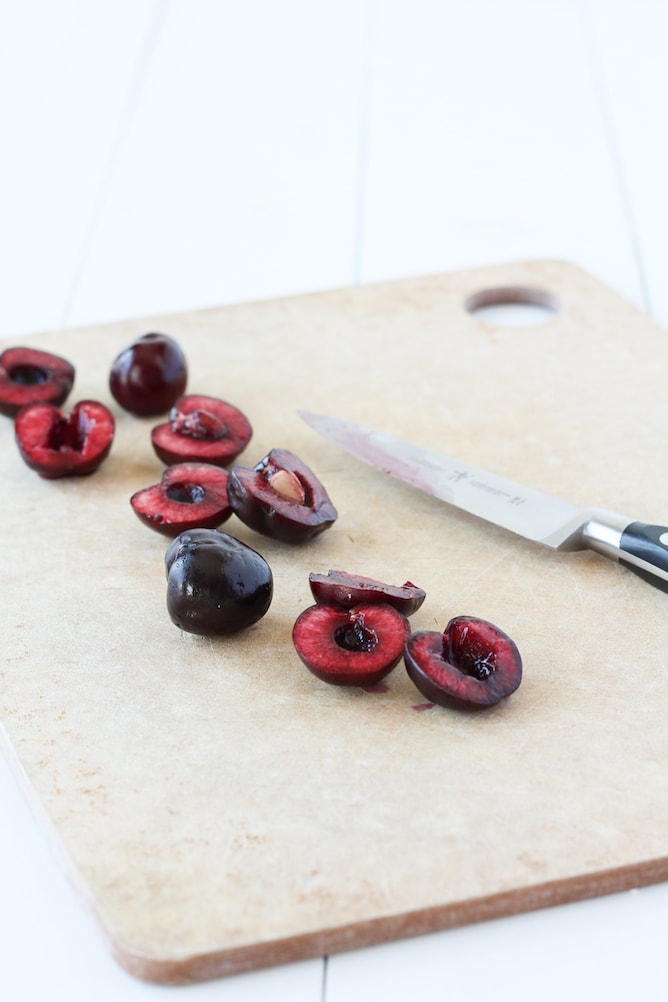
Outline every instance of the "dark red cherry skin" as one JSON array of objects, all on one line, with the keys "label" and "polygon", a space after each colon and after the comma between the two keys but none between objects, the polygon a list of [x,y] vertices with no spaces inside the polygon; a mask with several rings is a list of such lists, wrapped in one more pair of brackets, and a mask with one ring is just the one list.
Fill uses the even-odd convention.
[{"label": "dark red cherry skin", "polygon": [[186,360],[181,347],[168,335],[153,332],[142,335],[125,348],[116,358],[112,365],[109,378],[109,389],[116,402],[127,411],[138,416],[154,416],[166,413],[185,390],[188,376]]},{"label": "dark red cherry skin", "polygon": [[165,556],[167,579],[167,609],[173,623],[186,632],[208,636],[229,635],[250,627],[259,621],[269,609],[273,594],[273,579],[271,570],[265,559],[252,548],[230,535],[215,529],[198,528],[183,532],[170,543]]},{"label": "dark red cherry skin", "polygon": [[181,396],[173,406],[167,422],[158,425],[151,431],[151,442],[157,456],[166,464],[198,461],[225,467],[234,461],[251,439],[252,427],[244,414],[230,403],[213,397],[201,395]]},{"label": "dark red cherry skin", "polygon": [[290,543],[303,543],[329,528],[337,518],[337,513],[322,484],[309,467],[290,451],[283,449],[274,449],[252,469],[238,464],[232,467],[228,484],[228,493],[233,511],[247,526],[264,535]]},{"label": "dark red cherry skin", "polygon": [[75,370],[71,363],[65,359],[45,351],[22,347],[7,348],[0,356],[0,413],[9,416],[15,416],[21,407],[34,403],[50,403],[57,407],[63,404],[71,391],[75,376]]},{"label": "dark red cherry skin", "polygon": [[313,572],[309,576],[309,585],[315,601],[320,604],[336,604],[348,608],[361,603],[384,602],[393,606],[406,616],[410,616],[420,608],[426,596],[426,592],[409,582],[401,586],[392,586],[375,579],[353,574],[344,571],[329,569],[326,575]]},{"label": "dark red cherry skin", "polygon": [[401,659],[410,629],[408,621],[393,605],[375,603],[361,604],[348,609],[334,605],[316,604],[303,611],[294,624],[292,638],[297,653],[304,664],[316,677],[330,684],[348,686],[372,686],[388,675]]},{"label": "dark red cherry skin", "polygon": [[210,464],[198,463],[183,463],[169,466],[164,472],[160,482],[135,492],[129,500],[135,513],[144,524],[165,536],[174,538],[187,529],[198,528],[216,528],[232,515],[227,494],[228,473],[221,468]]},{"label": "dark red cherry skin", "polygon": [[471,616],[460,616],[451,620],[443,633],[432,631],[415,632],[407,639],[404,655],[405,665],[409,676],[422,694],[433,703],[463,709],[481,709],[494,705],[517,690],[522,680],[522,660],[517,646],[510,637],[493,624]]},{"label": "dark red cherry skin", "polygon": [[96,401],[84,400],[76,404],[68,415],[54,405],[42,403],[27,405],[18,412],[15,419],[15,438],[21,455],[27,465],[45,479],[53,479],[69,476],[81,476],[93,473],[108,456],[114,439],[115,427],[114,417],[106,406]]}]

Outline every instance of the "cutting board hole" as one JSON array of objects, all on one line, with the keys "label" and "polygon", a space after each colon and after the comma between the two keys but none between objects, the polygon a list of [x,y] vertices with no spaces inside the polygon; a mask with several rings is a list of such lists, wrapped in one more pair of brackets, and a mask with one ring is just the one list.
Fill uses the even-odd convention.
[{"label": "cutting board hole", "polygon": [[550,293],[539,288],[515,286],[485,289],[471,295],[465,302],[465,308],[472,316],[486,324],[499,327],[517,327],[536,326],[546,323],[554,318],[559,309],[559,303],[556,297]]}]

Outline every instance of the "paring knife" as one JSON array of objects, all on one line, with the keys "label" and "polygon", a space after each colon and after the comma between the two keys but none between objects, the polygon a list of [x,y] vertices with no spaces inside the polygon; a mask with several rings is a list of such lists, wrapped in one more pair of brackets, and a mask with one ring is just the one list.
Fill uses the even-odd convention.
[{"label": "paring knife", "polygon": [[658,588],[668,592],[668,527],[640,522],[603,509],[578,507],[461,461],[340,419],[300,410],[298,415],[320,434],[356,457],[381,471],[461,509],[521,536],[556,550],[576,550],[588,548],[621,563]]}]

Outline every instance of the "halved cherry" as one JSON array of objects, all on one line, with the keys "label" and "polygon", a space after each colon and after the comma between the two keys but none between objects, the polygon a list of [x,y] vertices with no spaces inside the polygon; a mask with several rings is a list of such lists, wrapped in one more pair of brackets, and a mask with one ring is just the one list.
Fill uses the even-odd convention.
[{"label": "halved cherry", "polygon": [[338,570],[329,569],[326,575],[313,572],[309,575],[309,585],[316,602],[320,604],[337,604],[348,608],[360,603],[383,602],[392,605],[406,616],[410,616],[421,607],[426,596],[425,591],[408,581],[403,586],[392,586],[375,579]]},{"label": "halved cherry", "polygon": [[152,430],[151,441],[157,456],[166,464],[186,462],[205,462],[220,466],[228,466],[247,445],[252,435],[252,428],[245,415],[230,403],[213,397],[193,394],[180,397],[173,406],[168,421],[158,425]]},{"label": "halved cherry", "polygon": [[405,664],[409,676],[423,695],[433,703],[467,709],[479,709],[491,706],[513,693],[520,685],[522,678],[522,661],[518,648],[512,639],[492,623],[470,616],[459,616],[450,620],[444,632],[420,631],[414,633],[407,639],[404,656]]},{"label": "halved cherry", "polygon": [[86,475],[95,471],[109,454],[115,433],[114,417],[106,406],[96,401],[84,400],[74,406],[69,416],[52,404],[40,403],[27,405],[20,410],[15,419],[15,437],[21,455],[28,466],[47,479]]},{"label": "halved cherry", "polygon": [[290,451],[283,449],[274,449],[252,469],[238,464],[231,468],[228,484],[228,493],[233,510],[246,525],[265,535],[291,543],[303,542],[329,528],[338,517],[324,487],[309,467]]},{"label": "halved cherry", "polygon": [[160,483],[144,488],[134,493],[130,499],[131,506],[142,522],[159,533],[174,538],[187,529],[203,528],[215,529],[232,515],[227,493],[228,473],[219,467],[203,463],[184,463],[169,466],[164,472]]},{"label": "halved cherry", "polygon": [[408,621],[394,606],[382,603],[358,604],[349,609],[333,605],[314,605],[303,611],[294,624],[292,638],[297,653],[304,664],[315,676],[326,682],[337,685],[371,686],[376,684],[394,668],[401,658],[410,629]]},{"label": "halved cherry", "polygon": [[7,348],[0,356],[0,413],[13,417],[22,407],[32,403],[50,403],[57,407],[64,403],[70,392],[75,378],[75,370],[71,363],[64,358],[45,351],[23,347]]}]

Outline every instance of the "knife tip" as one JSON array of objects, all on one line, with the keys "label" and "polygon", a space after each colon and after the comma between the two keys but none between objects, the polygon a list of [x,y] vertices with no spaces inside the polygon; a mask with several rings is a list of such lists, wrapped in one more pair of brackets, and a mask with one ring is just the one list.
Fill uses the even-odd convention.
[{"label": "knife tip", "polygon": [[319,414],[314,412],[299,408],[297,408],[296,413],[300,417],[307,423],[313,426],[324,419],[324,415]]}]

